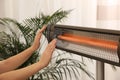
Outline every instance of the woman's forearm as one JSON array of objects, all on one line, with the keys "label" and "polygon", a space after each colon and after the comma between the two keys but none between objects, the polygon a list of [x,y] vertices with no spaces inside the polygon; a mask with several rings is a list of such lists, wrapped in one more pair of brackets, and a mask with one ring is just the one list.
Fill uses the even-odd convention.
[{"label": "woman's forearm", "polygon": [[[55,49],[56,43],[56,39],[55,39],[51,41],[46,48],[41,57],[39,61],[39,62],[36,63],[30,66],[17,70],[7,72],[0,75],[0,80],[24,80],[31,76],[40,70],[48,65],[52,57],[53,52]],[[17,59],[17,57],[20,58],[20,56],[22,57],[22,55],[20,55],[19,56],[15,56]],[[27,50],[25,52],[26,52],[30,53],[29,52],[30,51],[28,47],[28,52]],[[24,54],[24,51],[23,53],[20,54]],[[20,60],[22,59],[18,59]]]},{"label": "woman's forearm", "polygon": [[24,68],[17,70],[12,71],[4,73],[0,75],[0,80],[25,80],[29,77],[36,73],[43,68],[45,67],[41,65],[40,62],[38,62],[34,64],[25,68]]},{"label": "woman's forearm", "polygon": [[[2,64],[0,68],[0,73],[2,73],[16,69],[18,67],[28,59],[32,54],[35,50],[31,47],[27,49],[17,55],[14,56],[2,61],[1,64]],[[2,66],[3,66],[3,67],[2,68]]]},{"label": "woman's forearm", "polygon": [[42,29],[39,30],[36,35],[33,43],[31,47],[16,55],[12,57],[0,62],[0,74],[5,72],[10,71],[17,68],[18,67],[23,63],[31,56],[33,52],[39,48],[40,44],[40,39],[42,35],[42,33],[46,28],[46,26],[43,26]]}]

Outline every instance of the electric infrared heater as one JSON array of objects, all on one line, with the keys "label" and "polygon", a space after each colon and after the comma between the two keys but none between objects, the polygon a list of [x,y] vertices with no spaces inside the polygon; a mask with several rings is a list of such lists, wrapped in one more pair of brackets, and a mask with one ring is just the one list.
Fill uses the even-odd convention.
[{"label": "electric infrared heater", "polygon": [[120,31],[114,30],[101,29],[93,28],[79,27],[75,26],[63,25],[57,25],[53,26],[51,25],[50,27],[50,24],[47,28],[47,35],[48,41],[50,41],[54,38],[57,37],[58,41],[57,39],[57,48],[63,50],[70,52],[93,59],[104,62],[115,65],[119,66],[120,64],[120,39],[119,41],[120,37]]}]

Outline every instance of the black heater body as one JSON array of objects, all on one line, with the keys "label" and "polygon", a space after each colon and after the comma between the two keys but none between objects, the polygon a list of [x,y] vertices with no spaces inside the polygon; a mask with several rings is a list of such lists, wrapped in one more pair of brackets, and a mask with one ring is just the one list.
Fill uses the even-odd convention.
[{"label": "black heater body", "polygon": [[50,25],[48,26],[47,27],[47,36],[46,34],[48,41],[51,41],[54,37],[58,38],[57,43],[57,48],[63,50],[76,54],[87,57],[93,59],[103,62],[105,62],[113,65],[120,66],[120,31],[114,30],[101,29],[93,28],[80,27],[76,26],[62,25],[53,25],[55,26]]}]

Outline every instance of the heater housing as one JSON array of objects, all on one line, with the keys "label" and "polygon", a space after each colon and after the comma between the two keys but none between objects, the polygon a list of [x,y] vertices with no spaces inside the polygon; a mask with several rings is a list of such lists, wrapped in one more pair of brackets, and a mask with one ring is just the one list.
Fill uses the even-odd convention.
[{"label": "heater housing", "polygon": [[59,49],[73,53],[79,55],[87,57],[93,59],[103,62],[118,66],[120,66],[120,31],[114,30],[103,29],[93,28],[83,27],[77,26],[61,25],[49,25],[48,27],[47,25],[47,29],[46,31],[47,35],[46,36],[49,42],[54,38],[55,38],[59,39],[57,41],[57,45],[56,45],[58,49]]}]

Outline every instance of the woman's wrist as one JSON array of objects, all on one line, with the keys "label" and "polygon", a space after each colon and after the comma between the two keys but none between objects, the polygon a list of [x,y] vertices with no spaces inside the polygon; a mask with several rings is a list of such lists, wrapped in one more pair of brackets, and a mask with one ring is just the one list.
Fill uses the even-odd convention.
[{"label": "woman's wrist", "polygon": [[40,60],[39,59],[38,63],[41,69],[45,68],[47,65],[43,64],[45,63],[43,62]]},{"label": "woman's wrist", "polygon": [[36,51],[36,50],[32,45],[29,49],[33,52]]}]

